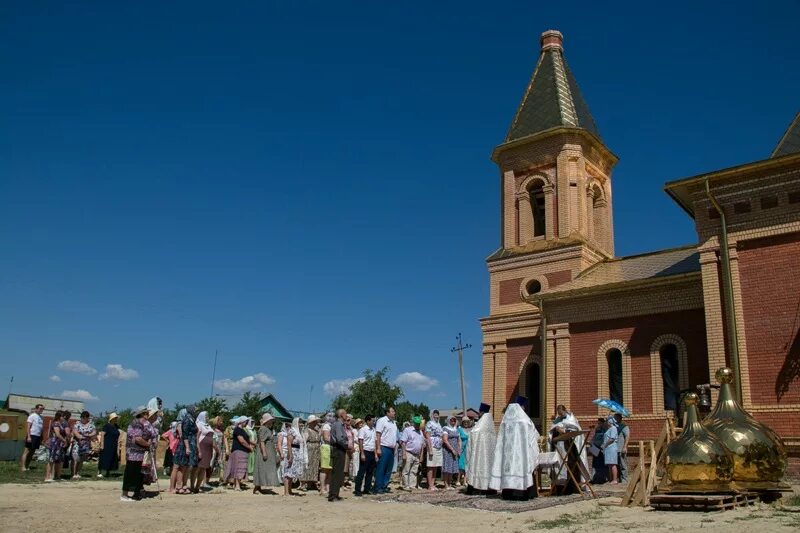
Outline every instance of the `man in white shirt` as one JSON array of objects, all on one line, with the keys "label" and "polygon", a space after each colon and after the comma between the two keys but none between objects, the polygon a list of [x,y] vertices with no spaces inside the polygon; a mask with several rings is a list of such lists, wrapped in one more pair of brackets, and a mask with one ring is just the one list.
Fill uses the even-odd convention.
[{"label": "man in white shirt", "polygon": [[37,404],[27,420],[26,427],[26,434],[25,445],[20,460],[20,467],[23,472],[28,470],[35,451],[39,448],[42,438],[42,434],[44,423],[41,414],[45,407],[41,404]]},{"label": "man in white shirt", "polygon": [[389,484],[394,463],[394,456],[397,443],[398,432],[397,427],[394,421],[396,415],[393,407],[388,407],[385,412],[385,416],[381,417],[378,421],[375,428],[376,433],[375,456],[377,460],[375,489],[373,493],[377,494],[390,492]]},{"label": "man in white shirt", "polygon": [[375,452],[375,431],[374,426],[375,420],[372,415],[365,416],[365,424],[358,432],[357,438],[360,451],[360,460],[359,469],[356,478],[355,483],[354,496],[360,496],[363,494],[370,494],[373,488],[372,483],[376,465]]},{"label": "man in white shirt", "polygon": [[401,445],[404,451],[405,457],[401,479],[402,489],[409,491],[417,487],[417,476],[421,458],[425,445],[425,437],[420,428],[421,422],[421,417],[417,415],[412,418],[412,425],[404,429],[401,438]]}]

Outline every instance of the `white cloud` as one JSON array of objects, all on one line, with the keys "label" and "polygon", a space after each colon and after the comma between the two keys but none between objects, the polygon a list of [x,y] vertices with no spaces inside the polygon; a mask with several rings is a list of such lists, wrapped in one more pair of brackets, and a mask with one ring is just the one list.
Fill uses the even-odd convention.
[{"label": "white cloud", "polygon": [[108,364],[106,367],[105,372],[99,376],[99,379],[103,380],[105,379],[130,380],[138,378],[139,374],[136,370],[125,368],[120,364]]},{"label": "white cloud", "polygon": [[352,385],[355,383],[363,381],[363,376],[358,378],[348,378],[337,380],[333,380],[326,382],[323,386],[323,390],[326,395],[333,397],[349,392]]},{"label": "white cloud", "polygon": [[277,381],[267,374],[261,373],[257,373],[243,377],[237,380],[227,379],[216,380],[214,383],[215,390],[225,393],[240,393],[253,390],[258,389],[265,385],[272,385]]},{"label": "white cloud", "polygon": [[399,375],[395,380],[395,384],[404,387],[408,387],[415,390],[423,391],[427,391],[439,385],[439,381],[418,372],[407,372]]},{"label": "white cloud", "polygon": [[73,360],[65,360],[58,363],[57,369],[62,371],[69,372],[79,373],[87,375],[94,375],[98,371],[87,364],[81,361]]},{"label": "white cloud", "polygon": [[71,399],[85,401],[96,401],[100,399],[89,392],[89,391],[82,389],[76,390],[64,390],[61,395],[64,399]]},{"label": "white cloud", "polygon": [[53,375],[49,377],[49,380],[53,382],[61,382],[61,378],[57,375]]}]

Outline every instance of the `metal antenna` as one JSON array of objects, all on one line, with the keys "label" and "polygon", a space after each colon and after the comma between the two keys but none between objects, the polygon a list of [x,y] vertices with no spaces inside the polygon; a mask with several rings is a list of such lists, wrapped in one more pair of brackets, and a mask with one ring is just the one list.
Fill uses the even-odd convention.
[{"label": "metal antenna", "polygon": [[214,391],[215,385],[214,386],[216,369],[217,364],[218,350],[215,350],[215,354],[213,368],[212,372],[211,389],[211,396],[213,399],[214,395]]},{"label": "metal antenna", "polygon": [[463,351],[472,347],[471,344],[462,345],[462,336],[460,332],[456,338],[458,345],[450,349],[452,353],[458,353],[458,359],[460,374],[462,409],[462,417],[468,416],[467,415],[464,375],[463,364]]}]

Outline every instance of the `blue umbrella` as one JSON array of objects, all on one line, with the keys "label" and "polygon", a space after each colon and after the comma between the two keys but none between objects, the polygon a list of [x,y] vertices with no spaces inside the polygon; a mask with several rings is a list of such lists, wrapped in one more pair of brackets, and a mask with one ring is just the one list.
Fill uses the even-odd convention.
[{"label": "blue umbrella", "polygon": [[616,401],[609,399],[600,398],[593,400],[593,403],[601,407],[608,409],[613,412],[618,413],[625,417],[630,416],[630,411]]}]

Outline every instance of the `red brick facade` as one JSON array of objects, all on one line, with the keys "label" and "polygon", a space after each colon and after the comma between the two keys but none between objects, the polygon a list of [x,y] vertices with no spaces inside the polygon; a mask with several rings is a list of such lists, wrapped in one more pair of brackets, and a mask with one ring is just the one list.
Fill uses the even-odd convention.
[{"label": "red brick facade", "polygon": [[[752,401],[754,405],[783,405],[800,403],[800,268],[800,232],[780,236],[739,242],[739,269],[742,287],[742,298],[749,365],[749,376]],[[791,434],[800,436],[800,417],[796,417],[794,430]]]},{"label": "red brick facade", "polygon": [[689,311],[640,316],[592,322],[576,323],[570,326],[571,347],[570,364],[574,383],[580,383],[580,387],[573,387],[571,391],[571,409],[579,416],[590,416],[597,412],[592,402],[596,397],[608,397],[608,391],[597,391],[597,363],[598,351],[603,343],[612,339],[624,342],[630,351],[630,362],[632,386],[632,405],[626,406],[637,414],[653,413],[651,378],[651,346],[660,335],[673,334],[683,339],[687,347],[688,356],[689,386],[708,383],[708,371],[706,353],[706,339],[703,309]]},{"label": "red brick facade", "polygon": [[499,286],[499,301],[500,305],[507,305],[522,302],[521,293],[521,285],[524,279],[523,277],[515,279],[500,281]]}]

